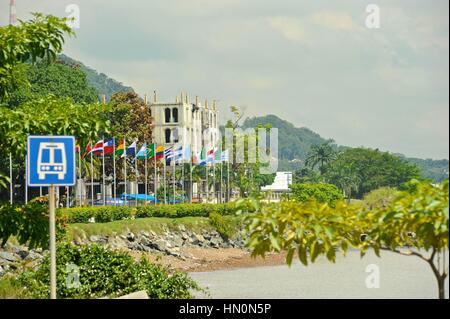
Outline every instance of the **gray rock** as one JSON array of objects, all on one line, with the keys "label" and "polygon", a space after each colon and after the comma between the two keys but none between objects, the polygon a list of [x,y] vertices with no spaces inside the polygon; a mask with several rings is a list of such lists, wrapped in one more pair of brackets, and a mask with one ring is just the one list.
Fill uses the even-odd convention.
[{"label": "gray rock", "polygon": [[172,242],[172,246],[177,247],[181,247],[183,244],[183,239],[180,237],[176,235],[177,236],[174,236],[171,242]]},{"label": "gray rock", "polygon": [[130,241],[134,241],[135,239],[135,234],[131,232],[128,232],[126,235],[126,239]]},{"label": "gray rock", "polygon": [[41,259],[43,256],[33,251],[30,251],[26,257],[25,260],[32,260]]},{"label": "gray rock", "polygon": [[20,260],[21,259],[17,256],[11,253],[7,252],[0,252],[0,262],[1,264],[2,260],[10,262],[15,262]]},{"label": "gray rock", "polygon": [[205,239],[202,235],[198,234],[194,234],[194,237],[196,241],[200,243],[204,243],[205,241]]},{"label": "gray rock", "polygon": [[98,242],[100,239],[100,237],[95,235],[91,235],[89,238],[90,241],[93,242]]}]

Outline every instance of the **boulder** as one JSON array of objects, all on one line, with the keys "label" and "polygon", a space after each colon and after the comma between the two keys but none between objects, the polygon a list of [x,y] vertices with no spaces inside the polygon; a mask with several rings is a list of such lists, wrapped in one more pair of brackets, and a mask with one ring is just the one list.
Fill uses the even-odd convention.
[{"label": "boulder", "polygon": [[0,252],[0,263],[2,263],[2,261],[11,262],[16,262],[20,260],[21,259],[17,256],[11,253],[7,252]]}]

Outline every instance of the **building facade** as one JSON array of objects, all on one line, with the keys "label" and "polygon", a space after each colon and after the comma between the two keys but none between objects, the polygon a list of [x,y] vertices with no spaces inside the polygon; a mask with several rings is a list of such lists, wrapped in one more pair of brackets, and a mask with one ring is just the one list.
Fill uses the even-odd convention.
[{"label": "building facade", "polygon": [[189,99],[188,95],[183,93],[177,97],[174,102],[158,102],[155,93],[152,103],[149,104],[154,122],[153,134],[154,138],[154,143],[168,147],[172,146],[176,144],[185,147],[189,145],[193,154],[196,154],[201,151],[202,147],[216,147],[219,136],[218,115],[217,107],[215,101],[211,107],[206,99],[202,104],[197,96],[192,103]]}]

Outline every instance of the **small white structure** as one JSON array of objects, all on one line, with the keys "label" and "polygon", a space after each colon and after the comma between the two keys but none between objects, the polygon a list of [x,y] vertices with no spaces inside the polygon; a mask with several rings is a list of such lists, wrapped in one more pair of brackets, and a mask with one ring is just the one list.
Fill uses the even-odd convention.
[{"label": "small white structure", "polygon": [[292,184],[293,176],[293,172],[277,172],[274,180],[273,184],[261,187],[261,191],[266,192],[268,201],[280,201],[281,195],[289,193],[290,191],[289,185]]}]

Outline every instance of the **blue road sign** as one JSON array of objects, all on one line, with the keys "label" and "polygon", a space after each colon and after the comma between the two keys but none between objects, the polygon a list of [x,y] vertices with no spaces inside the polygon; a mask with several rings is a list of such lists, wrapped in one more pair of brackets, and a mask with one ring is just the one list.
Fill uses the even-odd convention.
[{"label": "blue road sign", "polygon": [[76,165],[75,160],[75,138],[72,136],[28,136],[27,147],[27,182],[28,186],[43,186],[58,185],[71,186],[75,184]]}]

